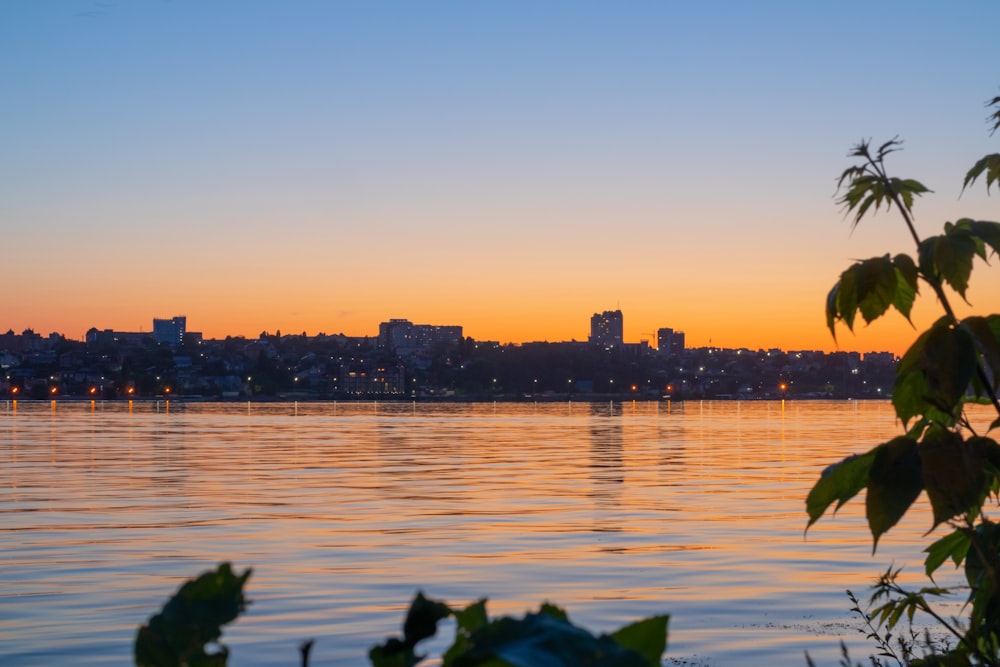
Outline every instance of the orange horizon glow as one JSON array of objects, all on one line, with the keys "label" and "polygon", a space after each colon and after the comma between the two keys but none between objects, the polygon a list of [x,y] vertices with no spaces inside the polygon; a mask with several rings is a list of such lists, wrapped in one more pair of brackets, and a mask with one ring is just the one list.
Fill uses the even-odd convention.
[{"label": "orange horizon glow", "polygon": [[[401,299],[387,292],[368,301],[365,294],[353,295],[336,314],[326,314],[314,305],[325,301],[322,288],[309,295],[303,290],[277,314],[272,304],[281,302],[277,295],[266,294],[264,300],[256,300],[251,292],[216,302],[223,296],[207,290],[169,298],[173,306],[152,311],[128,298],[109,296],[108,303],[91,311],[87,300],[56,298],[42,313],[37,305],[15,295],[12,311],[29,313],[4,324],[16,333],[28,328],[43,336],[53,332],[81,341],[89,328],[151,332],[153,317],[187,316],[187,330],[201,332],[206,339],[222,339],[228,336],[255,338],[265,331],[271,334],[342,334],[353,337],[378,336],[378,323],[401,317],[417,324],[460,325],[466,338],[506,343],[587,341],[591,314],[621,308],[626,342],[636,343],[645,340],[654,348],[659,327],[685,332],[687,347],[837,351],[890,352],[900,356],[926,327],[941,314],[932,296],[922,294],[914,308],[912,325],[893,309],[868,326],[858,317],[854,333],[838,323],[835,340],[827,329],[823,307],[829,283],[798,281],[787,288],[773,287],[778,298],[752,301],[744,294],[723,292],[721,297],[706,290],[667,293],[659,300],[655,289],[634,288],[633,303],[619,303],[535,285],[536,300],[516,299],[526,292],[517,291],[505,300],[498,290],[484,299],[459,293],[457,285],[446,303],[434,303],[434,296],[411,292]],[[1000,292],[995,284],[977,284],[975,272],[967,306],[956,295],[952,301],[960,316],[976,313],[1000,312]],[[988,280],[990,267],[981,267],[979,277]],[[387,301],[387,307],[371,305]]]},{"label": "orange horizon glow", "polygon": [[[825,325],[825,295],[854,257],[874,256],[899,243],[895,220],[885,229],[874,223],[845,236],[842,220],[833,217],[840,230],[825,247],[817,248],[811,236],[786,249],[782,266],[766,265],[762,248],[719,248],[714,262],[653,244],[607,274],[591,270],[588,264],[550,262],[551,267],[534,271],[513,270],[507,257],[485,258],[478,269],[464,261],[419,273],[415,280],[375,277],[348,283],[322,270],[320,246],[306,268],[278,277],[256,273],[240,274],[238,266],[220,257],[213,270],[180,274],[165,282],[141,268],[141,257],[122,269],[134,278],[108,285],[40,276],[29,289],[8,292],[0,331],[30,329],[44,336],[53,332],[81,341],[89,328],[150,332],[153,319],[186,315],[188,331],[201,332],[207,340],[236,336],[256,338],[263,332],[290,334],[342,334],[354,337],[377,336],[380,323],[399,317],[417,324],[460,325],[466,338],[503,343],[586,341],[592,313],[621,309],[626,343],[647,340],[654,348],[659,327],[685,332],[687,347],[876,352],[902,354],[923,330],[942,314],[931,292],[925,285],[912,312],[913,326],[893,310],[868,326],[858,317],[854,333],[839,324],[835,340]],[[966,306],[956,294],[950,300],[960,316],[1000,312],[1000,282],[995,279],[996,268],[976,260]]]},{"label": "orange horizon glow", "polygon": [[[900,356],[919,335],[918,326],[925,326],[932,321],[932,317],[916,318],[912,326],[897,313],[890,313],[882,320],[866,326],[860,321],[853,333],[839,323],[835,340],[818,315],[787,320],[777,329],[768,321],[744,321],[734,326],[721,320],[715,324],[704,321],[697,327],[686,327],[669,322],[659,323],[647,315],[647,325],[638,324],[624,311],[625,341],[629,343],[648,342],[651,347],[657,347],[657,328],[666,327],[685,333],[687,348],[708,347],[738,349],[780,349],[786,351],[815,350],[819,351],[892,352]],[[497,323],[494,318],[451,318],[431,313],[424,317],[404,312],[363,323],[355,319],[342,322],[343,326],[317,318],[298,318],[283,326],[246,323],[253,320],[249,317],[231,322],[220,317],[203,319],[186,312],[189,331],[197,331],[207,339],[223,339],[228,336],[255,339],[263,332],[314,336],[321,333],[331,335],[341,334],[352,337],[377,337],[379,323],[397,317],[410,320],[416,324],[458,325],[463,327],[463,335],[478,341],[494,341],[504,344],[586,341],[589,335],[589,318],[596,310],[579,314],[571,324],[555,319],[546,323],[540,313],[530,313],[513,321]],[[106,324],[86,326],[82,323],[54,320],[46,327],[26,326],[22,329],[11,327],[16,334],[28,328],[44,336],[54,332],[73,340],[82,340],[89,326],[125,332],[151,332],[152,317],[145,324]],[[170,316],[186,314],[172,311]]]}]

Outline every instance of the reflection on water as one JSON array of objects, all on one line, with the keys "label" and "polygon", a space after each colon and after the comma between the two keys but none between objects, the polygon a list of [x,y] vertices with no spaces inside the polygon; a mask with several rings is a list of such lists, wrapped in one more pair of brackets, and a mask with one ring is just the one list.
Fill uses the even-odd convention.
[{"label": "reflection on water", "polygon": [[133,632],[183,580],[225,559],[255,570],[249,584],[251,610],[226,632],[234,667],[295,663],[299,641],[316,637],[315,665],[359,665],[370,645],[398,629],[406,604],[417,589],[458,604],[489,595],[491,612],[519,614],[547,598],[567,606],[575,621],[596,630],[609,630],[644,615],[672,613],[669,656],[696,656],[706,664],[802,665],[806,648],[822,664],[837,664],[838,633],[866,656],[848,617],[844,588],[860,591],[892,561],[918,577],[920,534],[930,522],[926,514],[905,518],[872,559],[859,500],[845,507],[835,520],[823,520],[803,539],[805,494],[824,466],[852,452],[863,451],[899,432],[889,403],[762,402],[490,404],[275,403],[0,403],[0,665],[129,664]]}]

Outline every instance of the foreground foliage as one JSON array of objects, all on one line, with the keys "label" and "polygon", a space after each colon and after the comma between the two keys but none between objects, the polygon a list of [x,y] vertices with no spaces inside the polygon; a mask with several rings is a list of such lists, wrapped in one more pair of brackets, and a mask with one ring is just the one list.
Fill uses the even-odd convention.
[{"label": "foreground foliage", "polygon": [[[441,657],[441,667],[659,667],[666,647],[669,615],[654,616],[628,625],[609,635],[595,635],[571,623],[565,611],[548,603],[521,618],[502,617],[489,620],[484,599],[459,610],[417,593],[405,617],[402,637],[391,637],[369,651],[371,667],[413,667],[428,657],[417,653],[417,644],[435,635],[440,622],[454,616],[456,629],[454,642]],[[252,572],[248,569],[241,575],[234,574],[229,563],[222,563],[219,567],[185,583],[150,621],[139,629],[134,647],[136,664],[140,667],[226,667],[229,649],[218,642],[222,633],[221,626],[236,619],[248,603],[243,594],[243,587]],[[313,641],[300,646],[302,665],[307,667]]]},{"label": "foreground foliage", "polygon": [[450,616],[456,619],[455,643],[442,655],[442,667],[506,666],[519,667],[549,666],[554,667],[592,666],[597,667],[659,667],[666,647],[668,615],[654,616],[626,626],[611,634],[597,636],[571,623],[565,611],[551,604],[543,604],[536,613],[527,613],[523,618],[504,617],[488,620],[485,598],[463,609],[453,609],[441,602],[430,600],[418,593],[411,605],[403,627],[403,636],[389,638],[385,643],[372,648],[369,655],[373,667],[411,667],[426,658],[415,653],[417,643],[434,635],[439,622]]},{"label": "foreground foliage", "polygon": [[[225,667],[228,657],[228,648],[218,642],[222,633],[222,626],[236,619],[245,609],[247,602],[242,590],[252,571],[248,569],[241,576],[234,573],[229,563],[222,563],[216,570],[207,572],[183,584],[175,595],[170,598],[159,613],[150,618],[149,622],[139,628],[134,646],[135,663],[140,667],[188,666],[193,667]],[[210,653],[208,647],[215,650]]]},{"label": "foreground foliage", "polygon": [[[917,611],[928,615],[954,637],[955,643],[944,648],[929,646],[926,656],[880,654],[903,664],[1000,665],[1000,524],[987,517],[986,506],[995,502],[1000,486],[1000,444],[975,430],[964,409],[970,404],[990,404],[1000,416],[997,394],[1000,377],[1000,314],[957,317],[949,296],[966,298],[975,259],[987,260],[1000,252],[1000,223],[964,218],[944,223],[943,234],[922,239],[915,230],[913,211],[914,199],[930,191],[918,181],[888,176],[885,159],[902,145],[896,138],[876,148],[863,141],[850,153],[859,163],[845,170],[839,179],[840,201],[856,226],[871,211],[896,209],[916,246],[916,255],[890,254],[857,262],[843,272],[827,298],[826,324],[835,337],[838,321],[853,329],[858,317],[869,324],[893,308],[908,319],[921,286],[929,288],[942,308],[943,315],[916,339],[898,364],[892,402],[906,432],[862,454],[850,456],[826,469],[806,498],[809,527],[833,504],[834,512],[863,489],[867,489],[865,509],[875,549],[880,538],[900,520],[922,492],[926,492],[932,508],[931,531],[945,524],[951,531],[926,547],[925,573],[929,579],[947,560],[964,569],[969,593],[962,619],[948,619],[936,612],[929,600],[951,592],[933,585],[913,592],[900,587],[892,570],[881,577],[870,602],[872,633],[884,626],[889,633],[904,616],[911,622]],[[988,190],[1000,181],[1000,153],[983,157],[965,175],[963,190],[983,176]],[[994,131],[1000,127],[1000,100],[999,96],[988,103],[998,109],[990,118]],[[1000,417],[991,423],[989,430],[1000,426]]]}]

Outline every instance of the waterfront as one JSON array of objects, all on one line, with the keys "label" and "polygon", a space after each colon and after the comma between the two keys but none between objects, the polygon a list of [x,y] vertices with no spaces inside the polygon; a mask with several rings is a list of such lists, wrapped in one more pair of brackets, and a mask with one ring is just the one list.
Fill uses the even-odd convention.
[{"label": "waterfront", "polygon": [[875,558],[864,526],[862,497],[813,527],[805,540],[805,495],[824,466],[900,433],[889,402],[520,403],[516,404],[83,402],[0,403],[0,560],[0,663],[15,666],[129,664],[132,634],[184,580],[224,560],[255,569],[248,586],[252,606],[225,634],[233,667],[295,664],[299,642],[315,637],[312,665],[364,665],[368,646],[398,631],[406,606],[416,590],[458,605],[487,595],[491,614],[519,614],[547,599],[565,606],[576,623],[606,632],[632,620],[657,613],[671,613],[668,657],[708,665],[803,665],[805,649],[821,664],[837,664],[841,635],[862,659],[868,648],[849,614],[845,588],[859,593],[892,562],[919,581],[921,533],[930,525],[925,502],[884,538]]}]

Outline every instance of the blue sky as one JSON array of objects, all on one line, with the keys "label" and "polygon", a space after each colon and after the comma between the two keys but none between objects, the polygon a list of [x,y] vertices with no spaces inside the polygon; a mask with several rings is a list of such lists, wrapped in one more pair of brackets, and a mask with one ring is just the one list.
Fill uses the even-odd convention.
[{"label": "blue sky", "polygon": [[[984,102],[1000,92],[995,32],[1000,22],[1000,3],[860,2],[263,2],[255,0],[8,1],[0,5],[0,206],[10,282],[0,328],[56,330],[78,338],[90,326],[135,330],[155,316],[185,315],[208,335],[257,334],[262,328],[371,334],[388,317],[462,325],[478,339],[522,340],[585,338],[590,313],[621,305],[630,341],[666,325],[685,330],[693,344],[827,346],[821,309],[826,291],[851,259],[910,249],[896,220],[879,217],[852,233],[832,198],[848,149],[861,138],[903,137],[906,148],[890,166],[936,190],[916,211],[925,234],[960,216],[996,218],[997,204],[978,188],[958,199],[963,171],[1000,141],[989,137]],[[983,272],[978,307],[1000,304],[995,276]],[[842,344],[883,347],[885,338],[844,338]]]}]

